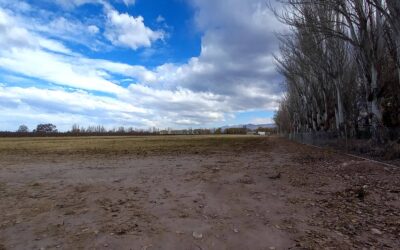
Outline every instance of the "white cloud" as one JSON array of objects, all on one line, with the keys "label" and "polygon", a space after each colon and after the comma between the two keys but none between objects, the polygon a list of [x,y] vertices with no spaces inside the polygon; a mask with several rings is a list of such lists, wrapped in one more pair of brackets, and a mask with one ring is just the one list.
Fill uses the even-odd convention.
[{"label": "white cloud", "polygon": [[102,37],[100,33],[100,28],[96,25],[94,21],[87,23],[72,18],[68,18],[61,16],[54,17],[52,16],[45,19],[26,19],[19,22],[20,25],[24,25],[29,24],[27,28],[28,28],[33,32],[41,33],[41,34],[68,42],[71,42],[82,45],[91,49],[95,51],[102,49],[108,49],[108,45],[102,41]]},{"label": "white cloud", "polygon": [[[84,91],[76,91],[68,92],[62,89],[41,89],[34,87],[25,88],[17,87],[1,87],[0,96],[4,99],[9,99],[10,102],[23,103],[27,104],[32,103],[43,105],[43,108],[52,110],[52,112],[57,111],[70,111],[78,113],[96,110],[111,112],[115,111],[134,114],[144,114],[149,112],[142,108],[136,107],[131,104],[114,99],[116,98],[98,96],[92,95]],[[60,106],[57,108],[54,106]]]},{"label": "white cloud", "polygon": [[127,6],[134,5],[136,1],[137,0],[122,0],[123,3]]},{"label": "white cloud", "polygon": [[0,6],[5,6],[5,7],[13,9],[20,12],[28,12],[32,10],[32,6],[30,4],[23,1],[16,1],[4,0],[0,0]]},{"label": "white cloud", "polygon": [[267,117],[265,118],[256,118],[250,121],[250,123],[255,124],[270,124],[274,123],[273,118]]},{"label": "white cloud", "polygon": [[92,34],[96,34],[99,33],[99,28],[98,27],[94,25],[91,25],[87,27],[89,32]]},{"label": "white cloud", "polygon": [[152,118],[156,125],[160,127],[171,126],[173,127],[185,125],[183,121],[192,121],[192,125],[201,125],[205,126],[225,119],[225,114],[233,111],[229,107],[226,97],[220,96],[210,93],[197,93],[186,89],[166,90],[156,89],[146,86],[138,84],[133,84],[129,86],[130,93],[126,96],[120,96],[121,99],[127,101],[131,100],[143,107],[146,107],[153,111]]},{"label": "white cloud", "polygon": [[89,4],[98,3],[100,4],[104,1],[102,0],[52,0],[57,4],[58,4],[63,7],[67,9],[72,9],[76,7],[78,7],[82,5]]},{"label": "white cloud", "polygon": [[[83,91],[68,91],[64,89],[42,89],[34,87],[24,88],[20,87],[0,86],[0,110],[3,116],[14,111],[13,115],[4,120],[3,127],[7,122],[16,124],[23,123],[28,119],[31,126],[42,122],[52,122],[65,129],[69,128],[71,124],[76,123],[86,126],[92,124],[102,124],[109,127],[121,125],[143,128],[154,126],[162,128],[170,127],[205,126],[214,122],[224,120],[225,114],[230,109],[225,104],[225,98],[208,93],[196,93],[186,90],[169,91],[165,90],[157,90],[141,85],[136,84],[129,87],[129,92],[116,98],[112,97],[96,96]],[[76,117],[72,122],[66,117]]]},{"label": "white cloud", "polygon": [[0,67],[7,70],[30,77],[41,79],[51,83],[82,89],[99,91],[111,93],[119,94],[125,91],[124,89],[113,82],[111,74],[118,74],[131,77],[143,81],[152,81],[156,77],[149,71],[142,66],[133,66],[125,64],[115,63],[109,61],[90,59],[78,54],[72,52],[60,42],[45,38],[29,31],[20,24],[20,20],[9,14],[0,8],[0,44],[2,48],[0,52]]},{"label": "white cloud", "polygon": [[128,14],[124,13],[120,13],[113,9],[109,9],[107,15],[107,22],[105,34],[106,38],[111,41],[115,45],[130,48],[134,50],[138,49],[140,47],[150,47],[153,42],[160,39],[163,39],[164,35],[162,31],[154,31],[149,28],[145,26],[143,16],[133,17]]},{"label": "white cloud", "polygon": [[88,71],[92,70],[101,71],[107,72],[113,74],[117,74],[128,77],[134,78],[138,81],[146,83],[150,82],[154,82],[156,79],[156,75],[151,71],[147,69],[143,66],[123,64],[124,63],[117,63],[105,60],[97,59],[92,59],[81,57],[74,60],[76,64]]},{"label": "white cloud", "polygon": [[216,2],[212,0],[192,0],[191,2],[197,11],[195,20],[198,27],[203,33],[200,56],[191,58],[186,64],[167,64],[161,65],[154,70],[155,75],[154,88],[161,88],[173,90],[179,88],[202,93],[206,92],[225,97],[231,110],[242,111],[257,109],[275,110],[282,95],[280,76],[276,71],[272,54],[278,52],[278,44],[273,32],[286,28],[278,22],[262,0],[251,0],[247,1],[233,0],[226,2]]},{"label": "white cloud", "polygon": [[[95,96],[83,91],[78,91],[68,92],[62,89],[56,89],[52,90],[33,87],[28,88],[0,86],[0,109],[4,117],[4,112],[11,114],[6,120],[16,120],[20,122],[24,122],[28,119],[33,125],[42,122],[52,122],[58,125],[63,125],[63,119],[71,117],[80,117],[75,120],[68,119],[65,125],[69,126],[74,123],[79,123],[83,125],[87,125],[95,123],[107,125],[111,126],[121,124],[125,125],[129,124],[143,127],[152,123],[143,117],[149,115],[149,111],[126,102],[120,101],[114,98],[99,96]],[[64,117],[61,119],[55,119],[55,117]]]},{"label": "white cloud", "polygon": [[[97,50],[107,48],[106,44],[101,40],[105,38],[115,46],[119,46],[136,50],[141,47],[150,47],[153,42],[164,38],[164,32],[161,30],[153,30],[144,24],[144,20],[142,16],[135,17],[131,16],[127,13],[120,13],[113,7],[112,2],[103,0],[56,0],[56,3],[68,10],[72,10],[77,7],[87,4],[96,4],[102,6],[103,11],[106,19],[104,20],[101,14],[94,19],[89,17],[85,24],[82,19],[78,20],[73,18],[69,15],[61,16],[55,16],[49,13],[49,17],[45,20],[38,19],[30,20],[35,22],[29,26],[37,31],[44,32],[50,36],[59,38],[63,40],[75,42],[88,47],[93,50]],[[134,0],[116,0],[113,2],[121,2],[128,6],[136,4]],[[104,33],[100,35],[100,30],[99,26],[100,22],[104,29]],[[99,36],[104,34],[104,37]]]},{"label": "white cloud", "polygon": [[104,72],[92,68],[90,71],[87,71],[79,65],[72,64],[74,57],[66,57],[40,50],[36,50],[20,48],[15,48],[9,52],[0,52],[0,67],[8,70],[14,72],[28,76],[38,78],[56,84],[82,89],[99,91],[113,93],[120,93],[124,91],[124,89],[113,83],[103,78]]},{"label": "white cloud", "polygon": [[54,45],[57,42],[57,48],[62,48],[61,53],[70,53],[66,48],[59,40],[77,43],[85,46],[93,50],[108,47],[105,43],[100,41],[99,35],[98,37],[99,29],[95,24],[86,24],[74,19],[68,19],[62,16],[54,16],[43,10],[30,7],[32,13],[43,12],[38,17],[22,14],[17,11],[12,10],[1,7],[2,3],[0,1],[0,32],[3,36],[0,36],[0,42],[6,44],[6,47],[17,46],[24,46],[37,47],[41,43]]},{"label": "white cloud", "polygon": [[157,22],[160,23],[165,22],[165,18],[161,15],[159,15],[156,19]]},{"label": "white cloud", "polygon": [[82,5],[89,4],[98,4],[111,6],[111,2],[123,3],[127,6],[130,6],[135,4],[136,2],[136,0],[110,0],[112,1],[106,0],[50,0],[52,1],[67,9],[72,9],[78,7]]}]

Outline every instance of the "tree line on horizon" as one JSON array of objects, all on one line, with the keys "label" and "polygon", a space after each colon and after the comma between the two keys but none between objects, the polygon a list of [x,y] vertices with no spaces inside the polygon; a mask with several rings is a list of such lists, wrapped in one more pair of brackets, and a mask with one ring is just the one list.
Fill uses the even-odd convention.
[{"label": "tree line on horizon", "polygon": [[274,12],[279,19],[290,27],[290,32],[278,35],[280,42],[280,55],[276,56],[277,66],[285,81],[286,94],[281,102],[274,119],[279,131],[283,133],[294,133],[324,131],[333,131],[347,137],[366,133],[377,141],[381,142],[399,137],[400,117],[400,0],[282,0],[285,9],[282,13]]},{"label": "tree line on horizon", "polygon": [[15,132],[4,131],[0,131],[0,136],[28,136],[32,135],[37,136],[52,136],[75,135],[145,135],[175,135],[179,134],[184,135],[199,135],[222,134],[246,134],[251,131],[256,132],[266,132],[271,134],[276,132],[274,128],[268,128],[260,127],[254,130],[251,130],[245,127],[231,128],[201,129],[203,128],[193,129],[191,128],[178,130],[169,128],[161,130],[159,128],[153,127],[146,130],[144,129],[136,129],[132,127],[126,127],[122,126],[110,129],[106,129],[103,125],[99,125],[84,127],[77,124],[72,125],[71,129],[61,133],[53,123],[44,123],[36,125],[36,128],[30,131],[27,125],[20,125]]}]

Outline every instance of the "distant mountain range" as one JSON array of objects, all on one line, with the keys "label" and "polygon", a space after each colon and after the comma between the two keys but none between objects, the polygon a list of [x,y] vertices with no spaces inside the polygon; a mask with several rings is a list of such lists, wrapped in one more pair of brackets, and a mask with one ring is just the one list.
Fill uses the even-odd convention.
[{"label": "distant mountain range", "polygon": [[224,126],[220,128],[223,130],[230,128],[242,128],[244,127],[251,130],[255,130],[261,127],[264,128],[274,128],[277,126],[274,124],[240,124],[242,125],[238,125]]}]

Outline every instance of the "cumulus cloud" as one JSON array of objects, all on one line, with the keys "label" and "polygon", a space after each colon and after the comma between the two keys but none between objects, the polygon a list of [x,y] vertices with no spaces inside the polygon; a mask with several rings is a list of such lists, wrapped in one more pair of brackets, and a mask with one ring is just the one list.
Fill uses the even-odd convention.
[{"label": "cumulus cloud", "polygon": [[138,84],[130,85],[129,89],[130,91],[129,98],[134,100],[143,106],[151,108],[157,116],[156,122],[158,119],[161,126],[162,123],[169,124],[180,125],[182,120],[191,121],[193,125],[208,124],[219,121],[223,121],[225,113],[232,112],[231,108],[228,104],[228,98],[210,93],[200,92],[194,92],[186,89],[166,90],[159,90]]},{"label": "cumulus cloud", "polygon": [[135,17],[128,15],[130,14],[122,13],[122,14],[115,10],[109,10],[107,14],[107,23],[106,28],[105,35],[114,45],[126,47],[135,50],[141,47],[150,47],[153,42],[157,40],[162,39],[164,35],[162,31],[154,31],[144,25],[144,18],[141,16]]},{"label": "cumulus cloud", "polygon": [[[17,14],[28,14],[22,17],[14,16],[14,19],[20,19],[20,25],[26,29],[35,32],[39,32],[47,36],[82,45],[87,47],[94,51],[105,50],[111,50],[113,46],[107,46],[110,43],[115,46],[119,46],[136,50],[141,47],[150,47],[154,41],[164,38],[164,31],[160,30],[153,30],[145,25],[143,17],[141,16],[134,17],[126,13],[121,13],[113,7],[112,2],[118,2],[130,6],[135,4],[135,0],[116,0],[112,1],[98,0],[61,0],[49,1],[63,8],[68,11],[72,11],[79,6],[91,4],[100,6],[104,13],[95,17],[82,18],[75,17],[64,11],[55,13],[48,10],[32,6],[25,2],[11,3],[4,0],[0,0],[0,7],[6,8]],[[104,32],[101,32],[99,25],[104,25]],[[108,42],[103,38],[107,38]]]},{"label": "cumulus cloud", "polygon": [[230,100],[228,104],[233,110],[244,111],[253,109],[274,110],[283,93],[280,84],[280,77],[275,68],[273,54],[278,52],[278,45],[274,32],[286,29],[283,25],[278,22],[262,0],[251,0],[247,1],[235,0],[224,1],[202,0],[189,0],[196,10],[195,22],[199,30],[203,33],[201,48],[201,54],[197,57],[192,58],[185,64],[164,64],[156,68],[157,81],[162,88],[185,88],[195,92],[208,92],[223,96]]}]

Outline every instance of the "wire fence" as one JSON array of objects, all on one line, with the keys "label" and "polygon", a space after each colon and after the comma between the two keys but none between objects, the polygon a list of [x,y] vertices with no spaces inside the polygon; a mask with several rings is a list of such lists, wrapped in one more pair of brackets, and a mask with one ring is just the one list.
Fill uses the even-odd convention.
[{"label": "wire fence", "polygon": [[384,143],[377,143],[368,136],[362,136],[349,138],[337,132],[321,132],[299,133],[286,134],[285,137],[291,140],[304,144],[312,145],[325,148],[331,148],[342,152],[355,154],[379,160],[392,161],[400,162],[400,140],[398,136],[400,131],[397,129],[390,131],[392,134],[390,141],[389,139]]}]

